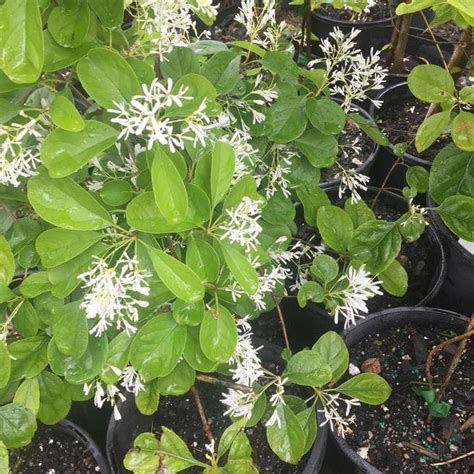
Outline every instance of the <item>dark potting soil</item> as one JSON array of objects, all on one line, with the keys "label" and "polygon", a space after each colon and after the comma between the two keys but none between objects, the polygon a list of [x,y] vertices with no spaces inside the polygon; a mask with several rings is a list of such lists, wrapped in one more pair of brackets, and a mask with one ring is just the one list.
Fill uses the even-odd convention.
[{"label": "dark potting soil", "polygon": [[[162,397],[156,417],[156,424],[152,429],[157,435],[161,436],[161,426],[164,426],[176,432],[186,443],[195,457],[202,462],[206,462],[205,456],[206,452],[205,446],[209,441],[204,432],[202,424],[193,395],[188,393],[182,396],[174,397]],[[295,466],[282,462],[271,450],[266,439],[265,429],[261,421],[254,427],[245,430],[251,442],[253,450],[252,458],[260,473],[277,474],[275,473],[288,474],[302,472],[309,458],[309,453],[305,455],[299,464]],[[209,428],[217,442],[224,431],[231,423],[230,417],[224,416],[225,407],[220,401],[226,389],[215,385],[197,382],[200,397],[204,412],[208,420]],[[202,473],[202,468],[190,469],[186,473]],[[266,368],[273,371],[276,367],[265,363]]]},{"label": "dark potting soil", "polygon": [[377,122],[387,135],[391,144],[406,143],[410,143],[407,152],[415,156],[428,160],[433,160],[442,148],[451,142],[449,135],[443,135],[425,151],[420,154],[415,150],[414,141],[417,130],[425,117],[430,105],[413,98],[401,100],[387,100],[377,113]]},{"label": "dark potting soil", "polygon": [[336,164],[328,168],[321,169],[321,183],[327,182],[331,180],[339,178],[341,167],[346,170],[356,169],[362,165],[370,156],[374,148],[374,143],[360,130],[358,126],[351,121],[347,121],[344,129],[338,139],[339,143],[338,158]]},{"label": "dark potting soil", "polygon": [[329,5],[322,5],[318,11],[323,15],[332,19],[337,20],[360,22],[368,22],[391,18],[395,13],[395,8],[400,2],[396,0],[378,0],[376,4],[367,12],[358,13],[350,9],[336,9]]},{"label": "dark potting soil", "polygon": [[10,460],[9,464],[12,474],[80,474],[99,473],[100,469],[93,456],[87,448],[76,439],[57,428],[39,425],[37,433],[32,442],[28,446],[16,449],[11,449],[9,453]]},{"label": "dark potting soil", "polygon": [[[454,458],[471,451],[474,441],[474,428],[461,431],[461,426],[472,414],[474,406],[474,393],[472,387],[474,376],[474,345],[471,340],[448,386],[444,400],[452,404],[451,412],[446,418],[433,418],[431,424],[427,422],[428,409],[423,399],[414,393],[412,387],[424,382],[424,365],[429,350],[435,345],[455,335],[452,331],[446,331],[430,326],[407,325],[399,328],[393,328],[369,336],[351,349],[351,362],[359,367],[366,359],[375,358],[381,363],[381,374],[391,385],[393,392],[388,401],[380,406],[363,405],[352,410],[356,417],[356,425],[352,434],[347,436],[347,440],[354,450],[366,455],[366,460],[383,472],[398,473],[421,473],[426,474],[443,472],[460,473],[473,472],[474,460],[472,456],[437,468],[431,464]],[[455,349],[449,346],[433,359],[432,371],[435,383],[442,383]],[[415,444],[419,449],[412,449]]]},{"label": "dark potting soil", "polygon": [[450,43],[455,44],[459,41],[461,31],[454,21],[449,21],[438,26],[433,29],[434,34],[438,35],[443,38]]}]

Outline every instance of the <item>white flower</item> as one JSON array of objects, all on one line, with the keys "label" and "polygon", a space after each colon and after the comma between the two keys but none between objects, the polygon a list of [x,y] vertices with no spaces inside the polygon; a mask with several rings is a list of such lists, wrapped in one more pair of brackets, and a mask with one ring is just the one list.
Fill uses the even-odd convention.
[{"label": "white flower", "polygon": [[125,397],[115,385],[111,384],[107,384],[104,389],[103,385],[98,378],[94,383],[89,384],[85,383],[83,387],[83,391],[86,396],[94,389],[95,390],[94,399],[94,405],[101,409],[105,402],[109,402],[113,408],[113,411],[115,420],[121,420],[121,415],[117,407],[117,398],[121,401],[125,401]]},{"label": "white flower", "polygon": [[258,2],[255,0],[242,0],[238,13],[235,17],[235,21],[241,24],[245,27],[247,35],[251,40],[264,46],[266,45],[265,41],[259,40],[258,37],[260,33],[264,30],[269,23],[275,23],[275,0],[263,0],[262,2]]},{"label": "white flower", "polygon": [[121,375],[121,384],[127,391],[132,393],[136,395],[139,392],[145,389],[144,383],[142,377],[132,366],[126,367]]},{"label": "white flower", "polygon": [[252,411],[256,400],[256,396],[253,391],[251,392],[246,392],[238,390],[233,389],[229,389],[227,393],[222,394],[224,399],[221,399],[221,403],[227,406],[228,408],[224,415],[228,415],[239,418],[243,417],[247,419],[250,419],[252,415]]},{"label": "white flower", "polygon": [[351,194],[351,202],[355,203],[361,199],[359,192],[359,190],[365,191],[367,190],[367,186],[371,178],[354,170],[346,170],[341,167],[341,171],[338,175],[341,180],[339,187],[338,195],[340,199],[348,190]]},{"label": "white flower", "polygon": [[225,223],[219,226],[218,229],[224,232],[220,237],[221,241],[226,239],[233,243],[239,243],[248,252],[256,250],[258,242],[258,237],[263,229],[258,222],[261,216],[261,211],[262,201],[258,200],[253,200],[245,195],[237,207],[226,211],[228,217]]},{"label": "white flower", "polygon": [[110,268],[106,261],[100,258],[95,257],[94,264],[90,270],[78,276],[87,292],[81,307],[85,309],[87,318],[95,320],[96,324],[89,333],[99,336],[110,326],[114,325],[118,329],[124,328],[129,334],[137,331],[133,324],[138,321],[138,307],[148,307],[148,302],[136,298],[135,293],[147,296],[149,292],[149,287],[146,278],[151,275],[138,268],[138,262],[135,258],[131,258],[124,253],[114,266]]},{"label": "white flower", "polygon": [[380,287],[381,283],[375,279],[366,271],[363,265],[357,270],[353,266],[349,266],[347,273],[341,276],[335,284],[339,286],[341,282],[345,283],[345,288],[330,292],[329,297],[334,299],[337,303],[334,314],[336,324],[338,323],[339,315],[343,316],[345,320],[344,328],[348,328],[351,324],[356,324],[356,317],[363,318],[359,313],[368,313],[366,301],[376,295],[381,295]]},{"label": "white flower", "polygon": [[279,416],[278,409],[279,405],[287,405],[283,397],[285,390],[284,385],[288,379],[278,376],[275,380],[275,392],[270,398],[270,404],[275,408],[270,418],[267,422],[265,426],[271,426],[276,423],[279,428],[281,428],[281,420]]},{"label": "white flower", "polygon": [[326,391],[323,406],[323,410],[319,410],[317,411],[325,414],[325,421],[320,425],[323,426],[328,423],[332,431],[336,430],[338,435],[344,438],[345,435],[352,432],[350,425],[355,423],[355,416],[345,419],[339,412],[340,401],[346,405],[345,418],[349,415],[352,406],[360,406],[359,400],[355,399],[342,399],[339,393],[327,393]]}]

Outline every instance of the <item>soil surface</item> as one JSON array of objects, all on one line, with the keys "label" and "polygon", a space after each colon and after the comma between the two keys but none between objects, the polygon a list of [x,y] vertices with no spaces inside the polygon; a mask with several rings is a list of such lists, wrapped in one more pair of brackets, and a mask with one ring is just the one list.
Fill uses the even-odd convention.
[{"label": "soil surface", "polygon": [[71,436],[56,428],[39,425],[38,430],[31,444],[23,448],[9,450],[10,464],[11,474],[80,474],[99,473],[100,469],[91,453],[77,440]]},{"label": "soil surface", "polygon": [[[195,457],[202,462],[206,462],[205,456],[206,452],[205,446],[209,441],[204,432],[194,398],[190,392],[182,396],[174,397],[161,397],[157,416],[157,426],[151,429],[159,436],[161,432],[160,426],[165,426],[176,432],[186,443]],[[265,428],[261,422],[254,427],[245,429],[253,448],[253,461],[261,473],[276,474],[276,473],[287,474],[302,472],[309,458],[309,453],[305,455],[299,464],[295,466],[284,463],[271,451],[266,439]],[[220,401],[226,388],[204,383],[197,382],[201,402],[208,421],[210,430],[215,438],[219,440],[223,432],[231,423],[230,418],[222,415],[226,408]],[[186,473],[202,473],[202,468],[187,469]],[[278,369],[270,364],[263,364],[271,371]]]},{"label": "soil surface", "polygon": [[[424,365],[429,349],[456,334],[433,327],[408,325],[400,328],[394,328],[371,335],[351,349],[351,362],[359,367],[368,358],[377,358],[381,366],[381,375],[388,381],[394,391],[386,403],[380,406],[367,406],[355,407],[353,412],[356,416],[356,426],[353,434],[346,437],[350,445],[381,471],[393,473],[462,473],[473,472],[474,460],[472,456],[441,467],[432,466],[433,463],[451,459],[471,451],[474,441],[474,429],[461,431],[461,425],[472,415],[474,400],[472,385],[474,374],[474,345],[470,342],[447,389],[445,400],[453,404],[450,414],[444,418],[433,418],[431,424],[427,422],[428,409],[423,399],[414,393],[413,388],[424,382]],[[434,358],[432,371],[435,383],[441,384],[455,348],[449,346]],[[419,447],[413,449],[414,444]]]},{"label": "soil surface", "polygon": [[336,164],[328,168],[321,169],[321,184],[331,180],[339,178],[341,167],[346,170],[357,169],[369,158],[374,148],[374,142],[361,131],[358,126],[349,121],[347,121],[344,129],[338,138],[339,144],[338,159]]},{"label": "soil surface", "polygon": [[433,32],[446,40],[451,43],[456,44],[459,39],[461,31],[454,21],[450,21],[433,28]]},{"label": "soil surface", "polygon": [[416,151],[414,144],[417,129],[423,121],[429,108],[429,104],[424,103],[415,98],[408,98],[403,100],[387,99],[382,106],[377,112],[377,122],[384,131],[393,145],[400,143],[410,143],[406,151],[415,156],[428,160],[433,160],[436,156],[445,146],[451,142],[449,134],[443,135],[425,151],[420,154]]},{"label": "soil surface", "polygon": [[[376,4],[367,12],[358,13],[350,9],[336,9],[328,5],[322,5],[318,11],[325,16],[337,20],[360,22],[368,22],[391,18],[395,13],[395,9],[399,2],[398,0],[378,0]],[[394,6],[391,8],[391,3]]]}]

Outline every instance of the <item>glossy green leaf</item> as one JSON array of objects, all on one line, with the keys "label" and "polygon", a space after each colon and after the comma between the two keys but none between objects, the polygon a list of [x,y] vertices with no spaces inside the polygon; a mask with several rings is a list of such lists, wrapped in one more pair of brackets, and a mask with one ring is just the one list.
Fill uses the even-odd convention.
[{"label": "glossy green leaf", "polygon": [[69,175],[80,169],[92,159],[115,143],[118,133],[115,129],[101,122],[90,120],[85,121],[85,127],[82,131],[76,132],[72,132],[60,129],[56,129],[48,135],[42,144],[41,149],[41,159],[48,170],[51,177],[56,178],[61,178]]},{"label": "glossy green leaf", "polygon": [[57,95],[53,102],[51,103],[50,110],[51,119],[56,126],[64,130],[72,132],[78,132],[84,129],[85,125],[85,122],[72,102],[66,97],[62,95]]},{"label": "glossy green leaf", "polygon": [[332,166],[337,161],[338,147],[337,139],[331,135],[324,135],[321,131],[314,129],[308,129],[300,137],[295,140],[295,145],[303,154],[312,165],[317,168],[326,168]]},{"label": "glossy green leaf", "polygon": [[339,133],[343,130],[345,123],[345,114],[340,105],[336,102],[327,98],[315,99],[311,98],[306,101],[306,113],[312,125],[321,132],[326,135],[334,135]]},{"label": "glossy green leaf", "polygon": [[48,29],[55,41],[61,46],[71,48],[79,47],[85,40],[89,29],[90,21],[90,12],[87,0],[81,0],[79,9],[73,13],[65,13],[58,7],[54,8],[50,13],[48,19]]},{"label": "glossy green leaf", "polygon": [[0,389],[3,389],[7,385],[10,378],[11,366],[10,355],[7,348],[6,344],[2,341],[0,344]]},{"label": "glossy green leaf", "polygon": [[366,202],[362,199],[352,203],[352,199],[347,199],[344,204],[344,209],[351,219],[353,223],[354,229],[357,229],[360,225],[364,223],[375,219],[375,214],[369,206],[365,203]]},{"label": "glossy green leaf", "polygon": [[406,271],[402,265],[395,259],[384,271],[379,274],[379,279],[381,280],[383,289],[392,295],[400,297],[404,296],[406,294],[408,287],[408,275]]},{"label": "glossy green leaf", "polygon": [[223,363],[227,362],[234,352],[237,342],[237,330],[235,321],[233,316],[222,304],[217,307],[211,307],[205,312],[203,320],[201,324],[199,337],[201,349],[206,357],[213,361]]},{"label": "glossy green leaf", "polygon": [[92,231],[79,231],[57,228],[47,230],[40,234],[36,240],[36,249],[41,258],[41,261],[44,267],[51,268],[62,264],[70,260],[79,255],[97,242],[102,239],[102,235]]},{"label": "glossy green leaf", "polygon": [[307,453],[313,446],[316,438],[317,432],[317,420],[314,406],[310,408],[307,408],[295,414],[302,428],[305,435],[305,444],[303,452],[303,455]]},{"label": "glossy green leaf", "polygon": [[13,324],[16,330],[22,337],[26,338],[36,336],[39,330],[40,320],[36,311],[34,307],[29,300],[24,300],[21,304],[17,312],[14,317]]},{"label": "glossy green leaf", "polygon": [[201,279],[203,281],[211,282],[216,280],[219,274],[220,268],[220,261],[218,255],[211,245],[202,239],[192,238],[189,242],[186,251],[186,265],[190,267]]},{"label": "glossy green leaf", "polygon": [[298,303],[301,308],[305,307],[308,301],[312,301],[318,303],[323,302],[325,294],[325,292],[322,286],[316,282],[312,281],[307,281],[302,284],[298,290],[297,299]]},{"label": "glossy green leaf", "polygon": [[311,274],[319,280],[324,283],[328,283],[336,278],[339,272],[339,266],[336,260],[332,257],[328,255],[317,255],[314,259],[310,268]]},{"label": "glossy green leaf", "polygon": [[168,375],[176,366],[183,352],[186,342],[186,327],[177,324],[170,313],[164,313],[151,319],[137,332],[132,343],[130,351],[130,361],[134,368],[140,371],[145,380],[149,381],[157,377],[162,377]]},{"label": "glossy green leaf", "polygon": [[162,429],[163,434],[160,439],[160,448],[164,453],[163,464],[167,471],[172,472],[178,472],[196,464],[197,462],[192,455],[184,441],[176,434],[171,430],[163,426]]},{"label": "glossy green leaf", "polygon": [[36,419],[34,414],[29,409],[22,405],[15,403],[10,403],[0,407],[0,441],[8,448],[17,448],[25,446],[30,443],[37,428]]},{"label": "glossy green leaf", "polygon": [[337,387],[336,390],[341,393],[349,397],[357,399],[364,403],[371,405],[378,405],[384,403],[389,397],[391,393],[391,389],[388,383],[380,376],[374,373],[362,373],[353,377]]},{"label": "glossy green leaf", "polygon": [[140,413],[146,416],[150,416],[156,412],[158,408],[160,397],[160,393],[158,389],[157,380],[155,379],[145,385],[144,389],[139,391],[135,396],[135,403]]},{"label": "glossy green leaf", "polygon": [[219,94],[225,94],[231,92],[237,84],[239,77],[240,59],[240,54],[236,54],[234,50],[219,52],[212,56],[202,67],[202,73],[215,87]]},{"label": "glossy green leaf", "polygon": [[114,102],[121,103],[126,103],[130,101],[132,97],[141,93],[141,88],[135,73],[131,67],[119,53],[113,50],[101,47],[90,50],[86,56],[80,60],[77,66],[77,72],[82,85],[87,92],[101,107],[115,109]]},{"label": "glossy green leaf", "polygon": [[151,173],[154,196],[156,205],[161,213],[170,224],[177,224],[182,222],[186,219],[188,208],[188,197],[185,185],[176,167],[164,150],[160,148],[155,151],[152,164]]},{"label": "glossy green leaf", "polygon": [[14,275],[15,269],[15,262],[14,257],[12,251],[8,242],[3,235],[0,235],[0,284],[5,285],[5,286],[9,285]]},{"label": "glossy green leaf", "polygon": [[45,371],[39,376],[40,400],[40,404],[38,412],[38,419],[43,423],[49,425],[54,425],[67,416],[71,407],[71,398],[68,386],[57,376],[49,372]]},{"label": "glossy green leaf", "polygon": [[474,241],[474,197],[458,195],[449,197],[443,201],[437,211],[449,229],[459,237],[470,242]]},{"label": "glossy green leaf", "polygon": [[283,461],[290,464],[297,464],[300,460],[304,450],[305,442],[305,435],[297,418],[290,408],[280,403],[276,408],[281,424],[275,423],[266,429],[267,440],[273,452]]},{"label": "glossy green leaf", "polygon": [[429,185],[429,172],[424,168],[420,166],[411,166],[407,168],[406,176],[406,180],[409,186],[416,188],[417,192],[424,193],[428,191]]},{"label": "glossy green leaf", "polygon": [[426,102],[440,103],[445,101],[452,97],[455,89],[454,82],[449,72],[442,67],[436,65],[424,64],[415,67],[410,73],[408,77],[408,86],[413,95],[419,99]]},{"label": "glossy green leaf", "polygon": [[395,223],[378,220],[376,221],[370,221],[363,224],[355,230],[353,238],[349,246],[349,254],[351,259],[364,263],[367,270],[374,274],[379,273],[385,270],[399,254],[401,246],[401,236]]},{"label": "glossy green leaf", "polygon": [[34,377],[44,370],[48,363],[47,356],[47,345],[49,337],[40,335],[18,340],[8,344],[8,350],[11,356],[11,380],[17,380],[24,377],[30,378]]},{"label": "glossy green leaf", "polygon": [[134,193],[131,185],[129,181],[123,180],[112,180],[105,183],[100,191],[100,195],[105,204],[115,207],[117,206],[121,206],[127,203],[134,197]]},{"label": "glossy green leaf", "polygon": [[159,443],[154,433],[142,433],[137,436],[133,443],[133,448],[129,450],[124,459],[123,463],[126,469],[137,474],[145,474],[157,471],[161,463],[159,451]]},{"label": "glossy green leaf", "polygon": [[127,366],[129,359],[130,346],[133,338],[127,334],[124,330],[109,342],[106,364],[100,375],[101,380],[108,384],[115,384],[120,378],[120,374],[115,373],[112,367],[119,369],[121,372]]},{"label": "glossy green leaf", "polygon": [[124,0],[88,0],[90,7],[99,18],[102,25],[108,28],[112,28],[121,26],[123,22],[124,14]]},{"label": "glossy green leaf", "polygon": [[164,78],[166,79],[170,78],[175,82],[183,76],[192,73],[199,73],[200,69],[199,61],[197,56],[190,48],[177,46],[173,48],[171,52],[166,54],[160,65],[160,70]]},{"label": "glossy green leaf", "polygon": [[340,378],[346,371],[349,365],[349,353],[342,337],[332,330],[322,335],[313,346],[312,350],[318,353],[323,359],[327,365],[331,368],[332,374],[332,380]]},{"label": "glossy green leaf", "polygon": [[25,379],[19,386],[17,390],[13,399],[13,402],[24,406],[30,410],[33,414],[37,415],[39,409],[40,403],[40,389],[38,380],[37,376],[33,378]]},{"label": "glossy green leaf", "polygon": [[436,113],[425,119],[418,128],[415,139],[415,146],[418,153],[422,152],[428,148],[437,140],[447,127],[450,121],[451,111],[447,110],[442,112]]},{"label": "glossy green leaf", "polygon": [[356,123],[363,132],[376,143],[383,146],[388,146],[390,142],[388,138],[377,126],[373,121],[366,118],[362,116],[357,113],[349,113],[348,116],[352,121]]},{"label": "glossy green leaf", "polygon": [[271,127],[271,134],[269,138],[276,143],[288,143],[296,139],[302,135],[305,130],[308,120],[304,111],[305,101],[300,97],[278,99],[271,107],[270,106],[268,120]]},{"label": "glossy green leaf", "polygon": [[170,395],[175,396],[183,395],[189,391],[195,382],[195,371],[185,360],[181,360],[169,374],[163,377],[158,377],[156,381],[157,388],[161,394],[166,396]]},{"label": "glossy green leaf", "polygon": [[9,471],[9,456],[8,451],[5,445],[1,440],[0,443],[0,472],[3,472],[8,473]]},{"label": "glossy green leaf", "polygon": [[454,143],[462,150],[470,152],[474,152],[474,114],[470,112],[461,111],[454,119],[451,126],[451,132]]},{"label": "glossy green leaf", "polygon": [[324,206],[319,208],[317,214],[317,223],[318,229],[325,243],[331,248],[340,253],[344,253],[352,239],[354,229],[352,221],[348,214],[343,210],[335,206]]},{"label": "glossy green leaf", "polygon": [[252,295],[255,294],[258,288],[258,275],[255,269],[247,259],[243,253],[228,245],[221,245],[221,247],[225,261],[231,272],[239,284],[248,295]]},{"label": "glossy green leaf", "polygon": [[214,206],[222,200],[229,188],[234,174],[235,164],[235,153],[233,149],[229,144],[219,141],[217,141],[214,145],[212,152],[210,179],[210,185],[211,199]]},{"label": "glossy green leaf", "polygon": [[32,206],[39,215],[48,222],[61,228],[76,230],[97,230],[110,226],[111,218],[108,212],[86,190],[69,178],[52,179],[43,171],[31,178],[28,183],[28,197]]},{"label": "glossy green leaf", "polygon": [[44,46],[42,21],[37,0],[6,0],[1,7],[0,14],[0,68],[13,83],[21,84],[33,83],[37,81],[42,71],[44,59]]},{"label": "glossy green leaf", "polygon": [[331,204],[328,195],[318,185],[314,186],[310,185],[311,186],[303,186],[296,189],[296,193],[304,208],[304,218],[306,223],[314,227],[317,227],[317,213],[319,208],[323,206],[327,206]]},{"label": "glossy green leaf", "polygon": [[206,357],[201,348],[199,340],[199,327],[188,327],[186,343],[183,354],[185,360],[191,367],[197,371],[204,372],[214,372],[218,365],[218,362],[215,362]]},{"label": "glossy green leaf", "polygon": [[333,376],[331,368],[318,351],[305,349],[297,353],[290,358],[284,373],[284,377],[288,378],[289,381],[296,384],[313,387],[320,387],[330,382],[333,378]]},{"label": "glossy green leaf", "polygon": [[176,300],[174,304],[172,309],[172,313],[173,317],[178,324],[183,325],[192,326],[196,326],[200,324],[203,318],[205,309],[203,300],[196,303],[187,303],[181,300]]}]

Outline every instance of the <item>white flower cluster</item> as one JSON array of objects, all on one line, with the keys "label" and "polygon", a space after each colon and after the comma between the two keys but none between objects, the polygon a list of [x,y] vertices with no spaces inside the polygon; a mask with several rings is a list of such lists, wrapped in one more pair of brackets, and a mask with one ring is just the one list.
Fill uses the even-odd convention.
[{"label": "white flower cluster", "polygon": [[329,294],[337,303],[334,312],[335,322],[338,323],[339,315],[343,316],[345,319],[344,329],[356,324],[356,317],[363,318],[359,313],[368,313],[367,303],[366,305],[367,300],[377,295],[382,295],[380,288],[381,283],[373,278],[363,265],[359,269],[349,266],[346,274],[341,276],[335,284],[340,286],[341,282],[346,283],[345,287]]},{"label": "white flower cluster", "polygon": [[213,4],[212,0],[195,0],[191,2],[187,0],[138,0],[135,4],[136,8],[135,19],[144,37],[139,41],[139,45],[144,46],[149,54],[156,54],[161,57],[170,52],[175,46],[184,46],[190,43],[190,35],[197,35],[195,23],[193,19],[193,13],[200,13],[209,17],[215,17],[217,14],[217,8]]},{"label": "white flower cluster", "polygon": [[[328,423],[332,431],[337,431],[338,435],[344,438],[346,434],[352,433],[350,425],[355,423],[355,415],[353,415],[349,418],[347,418],[353,406],[360,406],[359,400],[355,399],[345,399],[341,397],[339,393],[329,393],[325,392],[324,397],[323,410],[317,410],[320,412],[325,414],[325,421],[320,425],[323,426]],[[343,402],[346,406],[344,417],[339,413],[340,402]]]},{"label": "white flower cluster", "polygon": [[336,26],[333,31],[329,34],[329,38],[324,38],[320,41],[323,58],[310,61],[308,67],[312,67],[324,63],[326,68],[328,84],[331,94],[343,96],[342,106],[346,111],[350,110],[353,102],[358,101],[370,100],[378,108],[382,103],[368,96],[368,92],[382,89],[388,72],[380,63],[380,51],[370,50],[370,54],[366,58],[356,46],[354,39],[360,34],[360,30],[352,29],[350,33],[346,35]]},{"label": "white flower cluster", "polygon": [[182,85],[177,92],[173,92],[173,81],[169,78],[165,85],[155,78],[150,86],[142,85],[143,94],[134,96],[129,104],[114,102],[116,109],[107,109],[111,113],[117,116],[110,120],[122,127],[118,139],[127,138],[131,135],[140,136],[146,140],[148,150],[157,142],[163,145],[168,146],[171,152],[175,152],[177,148],[184,149],[184,141],[191,141],[195,144],[199,141],[202,145],[209,129],[214,128],[220,124],[211,121],[206,112],[206,100],[204,99],[198,108],[187,117],[173,119],[164,115],[171,106],[181,108],[186,101],[194,100],[192,96],[187,96],[188,88]]},{"label": "white flower cluster", "polygon": [[42,123],[46,119],[41,115],[35,118],[30,118],[22,110],[19,115],[29,120],[24,124],[15,123],[0,126],[0,184],[9,185],[16,187],[20,186],[22,178],[26,178],[36,174],[36,169],[40,162],[38,145],[45,133]]},{"label": "white flower cluster", "polygon": [[124,253],[114,266],[110,267],[106,260],[96,257],[93,266],[86,272],[81,274],[77,277],[83,282],[83,288],[87,291],[81,307],[85,309],[87,318],[95,321],[96,323],[89,333],[99,336],[109,327],[114,325],[118,329],[124,328],[128,334],[133,333],[137,330],[133,324],[139,320],[138,308],[148,306],[148,302],[136,298],[137,294],[149,296],[149,287],[147,279],[151,274],[138,268],[138,261]]},{"label": "white flower cluster", "polygon": [[282,378],[278,376],[275,381],[275,391],[270,398],[270,403],[274,410],[271,416],[266,424],[267,427],[275,424],[275,422],[280,429],[281,427],[281,420],[279,416],[278,407],[281,405],[287,405],[283,397],[285,392],[284,384],[289,380],[286,378]]},{"label": "white flower cluster", "polygon": [[367,190],[367,186],[371,178],[363,174],[359,173],[355,170],[347,170],[342,167],[341,166],[341,170],[338,174],[341,180],[339,187],[338,194],[340,200],[347,191],[351,194],[351,202],[355,203],[361,199],[359,192],[360,190],[365,191]]},{"label": "white flower cluster", "polygon": [[228,217],[226,221],[217,228],[223,232],[220,237],[221,240],[228,240],[232,243],[238,243],[249,253],[257,248],[259,234],[261,233],[262,228],[258,222],[261,216],[262,200],[253,200],[245,195],[237,207],[226,211]]}]

